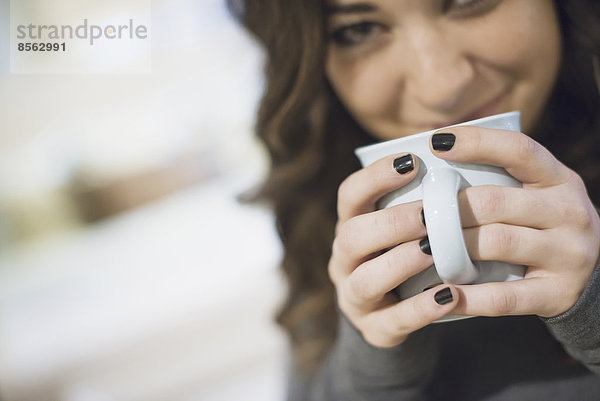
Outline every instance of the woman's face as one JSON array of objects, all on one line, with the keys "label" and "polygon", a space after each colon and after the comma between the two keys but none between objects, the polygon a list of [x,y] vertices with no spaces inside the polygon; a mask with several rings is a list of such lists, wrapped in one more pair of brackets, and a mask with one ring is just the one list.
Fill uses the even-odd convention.
[{"label": "woman's face", "polygon": [[553,1],[547,0],[330,0],[328,16],[329,45],[326,65],[327,75],[337,94],[355,119],[371,134],[381,139],[392,139],[505,111],[522,110],[522,131],[530,130],[542,110],[555,82],[560,60],[560,32]]}]

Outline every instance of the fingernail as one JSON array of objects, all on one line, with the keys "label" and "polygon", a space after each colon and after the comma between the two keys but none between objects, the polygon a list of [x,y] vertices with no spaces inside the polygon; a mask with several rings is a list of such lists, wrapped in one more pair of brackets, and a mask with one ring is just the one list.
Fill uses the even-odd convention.
[{"label": "fingernail", "polygon": [[422,252],[428,255],[430,255],[432,254],[428,237],[424,237],[419,243],[420,248]]},{"label": "fingernail", "polygon": [[456,138],[454,134],[450,133],[437,133],[432,136],[432,146],[434,150],[441,151],[446,151],[450,150],[453,146]]},{"label": "fingernail", "polygon": [[406,154],[408,155],[405,155],[395,159],[393,163],[394,167],[395,170],[400,174],[405,174],[413,170],[414,168],[414,163],[413,158],[411,154]]},{"label": "fingernail", "polygon": [[421,212],[421,220],[422,224],[426,227],[426,225],[424,213],[424,209],[422,209]]},{"label": "fingernail", "polygon": [[452,302],[453,298],[452,292],[451,291],[449,287],[447,287],[437,292],[434,296],[435,301],[440,305],[443,305]]}]

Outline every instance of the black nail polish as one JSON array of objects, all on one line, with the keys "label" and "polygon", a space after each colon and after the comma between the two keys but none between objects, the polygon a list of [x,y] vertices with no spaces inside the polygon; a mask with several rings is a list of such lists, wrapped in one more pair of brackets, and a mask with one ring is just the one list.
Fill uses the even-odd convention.
[{"label": "black nail polish", "polygon": [[421,209],[421,220],[422,224],[426,227],[426,223],[424,213],[424,209]]},{"label": "black nail polish", "polygon": [[430,255],[432,254],[428,237],[424,237],[419,243],[420,248],[422,252],[428,255]]},{"label": "black nail polish", "polygon": [[432,135],[432,146],[434,150],[441,151],[446,151],[450,150],[453,146],[456,138],[454,134],[450,133],[440,133]]},{"label": "black nail polish", "polygon": [[451,292],[450,288],[447,287],[437,292],[434,296],[435,301],[440,305],[443,305],[452,302],[453,298],[452,292]]},{"label": "black nail polish", "polygon": [[414,168],[414,162],[413,158],[411,154],[408,154],[395,159],[393,163],[394,167],[394,169],[400,174],[405,174],[413,170]]}]

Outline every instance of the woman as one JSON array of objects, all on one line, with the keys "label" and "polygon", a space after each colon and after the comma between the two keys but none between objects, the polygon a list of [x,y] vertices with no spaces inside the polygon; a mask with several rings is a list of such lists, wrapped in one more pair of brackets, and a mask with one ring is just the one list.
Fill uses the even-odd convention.
[{"label": "woman", "polygon": [[[600,399],[600,269],[597,265],[600,251],[600,220],[593,204],[600,205],[600,133],[597,77],[600,48],[600,11],[597,1],[504,0],[276,0],[257,2],[230,1],[230,7],[265,47],[267,85],[258,116],[257,131],[270,153],[272,168],[259,196],[272,202],[285,252],[282,264],[289,282],[289,295],[278,321],[288,331],[294,353],[290,399],[338,400],[412,399]],[[419,167],[410,154],[397,154],[361,170],[351,151],[356,147],[512,110],[522,110],[522,132],[508,135],[493,130],[464,127],[445,129],[432,137],[431,147],[437,156],[448,161],[484,163],[505,167],[509,173],[524,183],[522,189],[473,187],[460,193],[464,235],[471,258],[478,260],[500,260],[529,266],[524,281],[467,286],[444,284],[401,302],[391,290],[432,263],[420,201],[377,211],[374,203],[383,195],[412,181]],[[435,320],[449,313],[480,316],[469,320],[432,325]]]}]

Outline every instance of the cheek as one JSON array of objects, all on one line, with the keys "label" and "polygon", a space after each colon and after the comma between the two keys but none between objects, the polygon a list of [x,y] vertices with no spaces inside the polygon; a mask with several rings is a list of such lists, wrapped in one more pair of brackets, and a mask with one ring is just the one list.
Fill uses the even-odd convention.
[{"label": "cheek", "polygon": [[551,1],[535,1],[505,0],[505,7],[478,30],[478,40],[474,42],[472,57],[480,62],[482,75],[488,75],[490,82],[496,79],[509,83],[511,90],[511,108],[522,110],[522,128],[526,132],[533,126],[541,113],[555,83],[560,64],[561,52],[560,30],[556,15]]},{"label": "cheek", "polygon": [[390,68],[390,63],[386,61],[386,55],[383,51],[376,56],[370,55],[347,57],[336,55],[334,49],[328,57],[327,64],[327,75],[331,84],[342,101],[349,110],[359,121],[374,116],[395,111],[399,92],[399,85],[394,79],[393,68]]},{"label": "cheek", "polygon": [[[527,86],[552,86],[560,61],[560,30],[551,1],[536,1],[506,0],[506,6],[500,15],[481,29],[477,46],[478,58],[487,64],[515,79],[515,83]],[[545,89],[538,87],[538,91]]]}]

